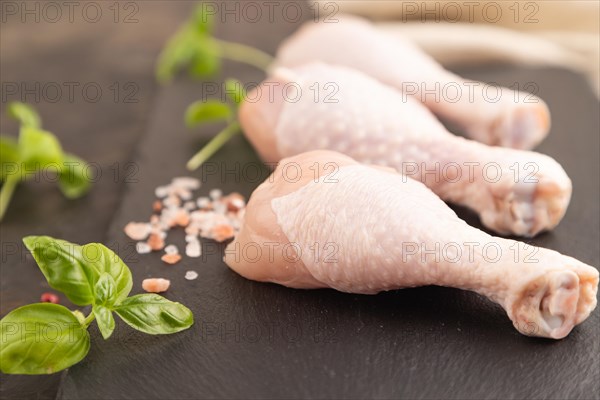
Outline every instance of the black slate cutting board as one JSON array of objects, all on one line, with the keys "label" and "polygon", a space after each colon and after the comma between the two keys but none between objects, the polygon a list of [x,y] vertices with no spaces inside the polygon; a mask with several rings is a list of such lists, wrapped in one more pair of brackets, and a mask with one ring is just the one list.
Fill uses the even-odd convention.
[{"label": "black slate cutting board", "polygon": [[[295,290],[271,284],[248,281],[228,269],[221,259],[223,246],[212,246],[205,240],[207,259],[199,261],[187,258],[175,267],[162,264],[158,254],[139,256],[126,249],[123,253],[133,272],[137,292],[142,279],[151,276],[167,277],[173,284],[166,297],[186,304],[195,312],[196,324],[189,330],[173,336],[153,337],[137,333],[120,323],[114,336],[105,343],[94,330],[91,351],[82,363],[70,369],[62,384],[61,399],[100,398],[449,398],[591,398],[600,394],[600,313],[596,312],[562,341],[528,338],[516,332],[502,309],[476,294],[447,288],[431,287],[394,291],[373,296],[345,294],[329,290]],[[460,71],[470,77],[504,84],[536,82],[553,113],[553,128],[550,136],[539,149],[560,161],[574,182],[573,200],[565,219],[556,230],[533,239],[531,243],[553,248],[595,266],[599,265],[599,185],[597,177],[599,154],[597,101],[579,76],[560,70],[523,70],[500,66],[495,69]],[[138,148],[139,182],[130,186],[108,236],[128,250],[132,244],[121,231],[128,221],[148,219],[154,188],[185,172],[183,165],[188,157],[205,141],[193,134],[186,134],[180,117],[183,107],[199,96],[197,87],[184,80],[161,91],[146,136]],[[210,162],[222,172],[260,163],[246,141],[238,136]],[[215,187],[248,195],[257,184],[230,173],[225,180],[218,174],[196,173],[203,181],[200,195]],[[196,281],[187,281],[182,277],[189,268],[200,273]],[[183,246],[183,232],[170,234],[169,241]],[[472,214],[458,209],[460,215],[478,226]]]}]

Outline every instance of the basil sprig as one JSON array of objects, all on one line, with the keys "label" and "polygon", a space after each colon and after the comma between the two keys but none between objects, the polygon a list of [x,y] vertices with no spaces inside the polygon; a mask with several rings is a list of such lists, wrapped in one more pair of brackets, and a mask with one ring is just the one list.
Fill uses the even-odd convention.
[{"label": "basil sprig", "polygon": [[30,236],[23,239],[25,245],[32,254],[51,287],[63,293],[75,304],[81,306],[92,305],[92,310],[86,318],[80,311],[71,311],[62,305],[43,303],[26,305],[10,312],[0,322],[0,371],[10,374],[47,374],[57,372],[73,365],[85,358],[90,346],[90,339],[87,329],[94,319],[104,339],[109,339],[115,328],[114,312],[133,329],[150,334],[171,334],[187,329],[193,324],[193,313],[180,303],[170,301],[157,294],[142,294],[128,297],[132,287],[132,275],[125,263],[113,252],[102,244],[94,243],[79,245],[46,236]]},{"label": "basil sprig", "polygon": [[213,26],[213,16],[204,12],[205,5],[201,4],[195,9],[190,18],[169,40],[160,54],[156,67],[156,76],[159,82],[170,82],[180,69],[187,68],[190,75],[195,78],[209,76],[218,72],[221,66],[221,59],[227,59],[251,65],[266,72],[273,60],[272,56],[258,49],[238,43],[218,39],[212,36]]},{"label": "basil sprig", "polygon": [[4,215],[14,191],[18,183],[34,176],[38,172],[44,170],[50,170],[58,174],[59,187],[66,198],[77,198],[85,194],[91,188],[91,183],[86,173],[87,163],[76,156],[64,152],[57,138],[51,133],[41,129],[41,119],[34,109],[29,105],[17,102],[11,102],[7,109],[9,115],[21,123],[18,141],[6,136],[0,136],[0,180],[4,183],[0,192],[0,221]]},{"label": "basil sprig", "polygon": [[[219,39],[213,36],[214,15],[205,12],[207,5],[199,4],[190,17],[169,40],[161,52],[156,65],[156,77],[159,82],[164,83],[171,81],[178,72],[186,68],[193,78],[200,78],[216,74],[221,69],[221,60],[226,59],[251,65],[266,72],[273,61],[272,56],[258,49],[239,43],[231,42]],[[225,83],[226,94],[234,102],[235,107],[213,100],[195,102],[188,106],[185,115],[185,122],[188,127],[193,127],[201,123],[219,121],[227,121],[227,125],[207,144],[194,155],[186,164],[187,169],[192,171],[198,168],[211,157],[228,141],[242,131],[236,117],[237,107],[245,97],[244,90],[240,82],[229,78]]]},{"label": "basil sprig", "polygon": [[204,123],[220,121],[225,121],[227,125],[186,163],[186,167],[192,171],[197,169],[213,155],[228,141],[233,137],[242,132],[237,117],[238,106],[242,103],[246,96],[245,89],[240,81],[233,79],[227,79],[225,82],[225,93],[232,104],[225,103],[215,100],[201,101],[197,101],[189,105],[185,113],[185,119],[186,125],[191,128]]}]

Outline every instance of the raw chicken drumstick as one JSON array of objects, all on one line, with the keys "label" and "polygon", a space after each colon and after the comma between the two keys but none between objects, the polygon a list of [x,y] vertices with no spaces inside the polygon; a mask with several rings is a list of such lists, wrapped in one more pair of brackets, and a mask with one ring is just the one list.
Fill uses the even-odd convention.
[{"label": "raw chicken drumstick", "polygon": [[515,327],[523,334],[558,339],[565,337],[575,326],[585,320],[595,307],[599,272],[595,268],[552,250],[530,246],[520,242],[491,236],[465,223],[442,201],[424,185],[387,168],[366,166],[338,153],[327,151],[313,151],[283,160],[268,179],[256,189],[248,202],[240,233],[225,251],[225,262],[234,270],[248,279],[276,283],[295,288],[331,288],[345,292],[368,294],[401,288],[428,285],[448,286],[477,292],[500,304],[507,312]]},{"label": "raw chicken drumstick", "polygon": [[416,96],[437,116],[458,126],[470,137],[487,144],[524,149],[533,148],[548,134],[550,123],[550,116],[546,104],[536,96],[506,88],[494,89],[480,82],[466,80],[446,70],[432,58],[402,37],[381,31],[365,20],[355,17],[341,16],[338,23],[319,23],[309,22],[281,45],[277,53],[275,66],[294,67],[313,61],[319,61],[347,66],[360,70],[384,83]]},{"label": "raw chicken drumstick", "polygon": [[[264,159],[271,162],[310,150],[323,149],[335,150],[348,155],[360,162],[388,166],[423,182],[444,200],[469,207],[478,213],[484,225],[498,233],[532,236],[543,230],[554,228],[564,215],[569,202],[572,188],[570,180],[560,165],[550,157],[535,152],[489,146],[453,135],[417,100],[379,82],[360,72],[349,68],[318,63],[313,63],[293,69],[279,69],[260,86],[250,93],[240,109],[240,121],[245,133]],[[319,99],[315,100],[315,88],[320,88]]]}]

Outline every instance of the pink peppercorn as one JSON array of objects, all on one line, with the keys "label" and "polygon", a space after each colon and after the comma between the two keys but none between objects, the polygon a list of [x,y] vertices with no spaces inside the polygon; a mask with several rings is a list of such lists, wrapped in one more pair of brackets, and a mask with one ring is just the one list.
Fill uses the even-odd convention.
[{"label": "pink peppercorn", "polygon": [[43,302],[58,304],[59,302],[59,297],[55,294],[47,292],[46,292],[42,294],[40,299],[42,303]]}]

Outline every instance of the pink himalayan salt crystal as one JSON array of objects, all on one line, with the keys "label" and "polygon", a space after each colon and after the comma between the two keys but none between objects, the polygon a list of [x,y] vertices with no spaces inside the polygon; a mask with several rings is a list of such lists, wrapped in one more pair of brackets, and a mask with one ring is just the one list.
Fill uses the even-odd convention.
[{"label": "pink himalayan salt crystal", "polygon": [[162,261],[168,264],[172,264],[171,265],[178,263],[181,259],[183,257],[179,254],[164,254],[161,258]]},{"label": "pink himalayan salt crystal", "polygon": [[151,227],[149,223],[130,222],[125,226],[124,230],[125,234],[133,240],[139,241],[146,239],[151,232]]},{"label": "pink himalayan salt crystal", "polygon": [[142,287],[146,292],[155,293],[159,293],[167,291],[170,286],[170,280],[165,279],[161,278],[150,278],[148,279],[144,279],[142,283]]},{"label": "pink himalayan salt crystal", "polygon": [[222,242],[231,238],[234,236],[235,232],[232,226],[227,224],[218,224],[220,225],[215,225],[212,229],[212,236],[214,240],[218,242]]},{"label": "pink himalayan salt crystal", "polygon": [[163,250],[165,244],[163,239],[159,234],[153,233],[148,240],[148,244],[153,251]]},{"label": "pink himalayan salt crystal", "polygon": [[179,209],[175,216],[174,220],[175,224],[180,226],[182,227],[186,227],[190,222],[190,216],[188,212],[184,209]]},{"label": "pink himalayan salt crystal", "polygon": [[172,179],[171,185],[180,188],[184,188],[190,190],[194,190],[198,189],[201,185],[200,181],[198,179],[190,177],[177,177]]}]

